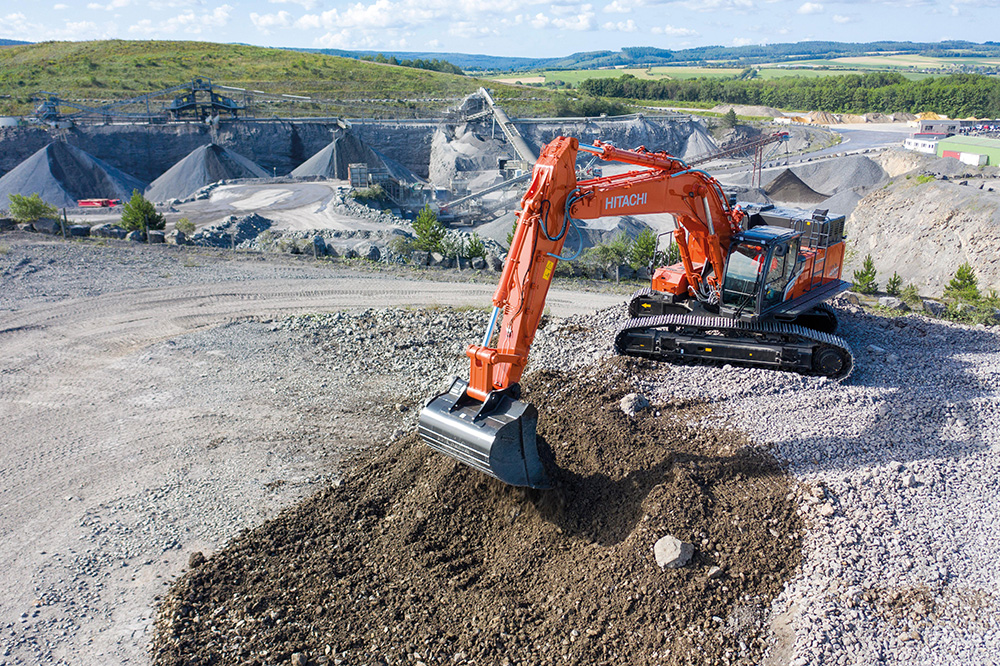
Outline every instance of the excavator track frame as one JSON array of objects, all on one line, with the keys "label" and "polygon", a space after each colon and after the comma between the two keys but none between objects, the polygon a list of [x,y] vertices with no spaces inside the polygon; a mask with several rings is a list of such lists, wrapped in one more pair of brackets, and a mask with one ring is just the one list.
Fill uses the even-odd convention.
[{"label": "excavator track frame", "polygon": [[797,325],[771,321],[753,323],[716,317],[668,314],[658,316],[634,318],[627,321],[617,331],[614,345],[618,354],[664,361],[695,360],[730,363],[798,372],[802,374],[826,376],[839,381],[849,376],[853,368],[853,355],[849,344],[838,336]]}]

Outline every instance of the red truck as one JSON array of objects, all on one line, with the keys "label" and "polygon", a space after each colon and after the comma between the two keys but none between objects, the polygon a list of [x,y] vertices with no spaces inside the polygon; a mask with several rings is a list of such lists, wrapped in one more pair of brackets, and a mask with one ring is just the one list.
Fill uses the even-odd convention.
[{"label": "red truck", "polygon": [[112,207],[117,205],[121,205],[121,199],[115,199],[99,198],[97,199],[82,199],[77,202],[79,207]]}]

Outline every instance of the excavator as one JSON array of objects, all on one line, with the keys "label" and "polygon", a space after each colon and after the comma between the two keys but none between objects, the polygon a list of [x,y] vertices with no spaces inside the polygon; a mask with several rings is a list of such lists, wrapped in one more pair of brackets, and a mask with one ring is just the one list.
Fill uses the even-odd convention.
[{"label": "excavator", "polygon": [[[420,412],[417,429],[424,442],[434,449],[510,485],[544,489],[552,487],[536,445],[537,409],[520,399],[520,383],[557,263],[566,259],[561,253],[571,227],[579,234],[578,221],[610,216],[671,213],[677,223],[672,236],[681,261],[653,269],[650,287],[635,292],[628,306],[630,318],[619,327],[614,344],[620,354],[670,361],[703,360],[786,370],[841,379],[849,375],[854,361],[848,343],[835,335],[836,314],[825,302],[850,286],[840,279],[844,254],[843,216],[731,202],[715,178],[664,152],[620,149],[608,143],[581,144],[575,137],[558,137],[545,147],[534,167],[530,184],[523,198],[508,256],[492,300],[494,306],[482,342],[466,347],[471,367],[468,381],[455,377],[448,391],[432,398]],[[624,173],[577,181],[576,161],[581,150],[605,160],[640,167]]]}]

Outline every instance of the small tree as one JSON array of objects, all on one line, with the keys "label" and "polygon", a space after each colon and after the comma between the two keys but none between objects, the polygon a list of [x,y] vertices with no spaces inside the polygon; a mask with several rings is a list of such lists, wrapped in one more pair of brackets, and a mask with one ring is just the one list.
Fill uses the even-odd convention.
[{"label": "small tree", "polygon": [[190,235],[194,233],[196,228],[194,223],[189,220],[189,219],[185,217],[178,220],[175,224],[175,229],[185,234],[186,235]]},{"label": "small tree", "polygon": [[429,205],[425,205],[413,223],[413,227],[416,237],[414,245],[418,250],[431,251],[442,251],[442,241],[445,237],[446,231]]},{"label": "small tree", "polygon": [[481,257],[486,258],[486,246],[475,231],[474,231],[468,241],[466,248],[469,258]]},{"label": "small tree", "polygon": [[647,267],[651,264],[656,247],[657,240],[656,235],[651,229],[647,228],[641,231],[632,241],[628,256],[629,264],[634,268]]},{"label": "small tree", "polygon": [[877,292],[878,288],[876,280],[876,271],[873,260],[870,254],[865,258],[862,270],[856,270],[853,274],[853,282],[852,289],[863,294],[872,294]]},{"label": "small tree", "polygon": [[59,215],[56,207],[46,203],[41,199],[39,193],[34,193],[29,196],[17,194],[9,194],[10,206],[10,214],[18,223],[30,223],[43,218],[55,218]]},{"label": "small tree", "polygon": [[899,296],[902,289],[902,279],[895,271],[886,284],[886,293],[891,296]]},{"label": "small tree", "polygon": [[163,229],[165,225],[165,220],[162,214],[158,213],[152,203],[146,199],[138,190],[133,190],[131,199],[123,205],[121,226],[128,230],[140,230]]},{"label": "small tree", "polygon": [[616,284],[620,278],[618,270],[619,266],[624,262],[630,251],[631,241],[624,233],[619,233],[614,238],[607,242],[599,244],[591,248],[588,252],[588,257],[595,261],[609,272],[613,269],[615,273]]},{"label": "small tree", "polygon": [[732,129],[736,127],[738,123],[738,118],[735,110],[731,107],[727,113],[723,117],[722,122],[724,127],[728,129]]},{"label": "small tree", "polygon": [[971,265],[967,262],[961,265],[945,289],[945,296],[959,300],[966,301],[975,301],[979,299],[980,295],[976,276]]}]

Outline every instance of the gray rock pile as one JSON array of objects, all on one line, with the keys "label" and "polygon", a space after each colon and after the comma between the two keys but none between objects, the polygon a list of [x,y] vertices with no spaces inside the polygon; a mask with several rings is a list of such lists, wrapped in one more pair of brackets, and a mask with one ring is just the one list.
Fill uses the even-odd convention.
[{"label": "gray rock pile", "polygon": [[19,194],[28,196],[37,192],[42,200],[57,207],[76,207],[78,199],[103,198],[127,200],[134,190],[143,191],[146,184],[76,147],[60,141],[47,144],[0,179],[0,201],[7,203],[9,194]]},{"label": "gray rock pile", "polygon": [[200,229],[191,236],[190,240],[191,244],[227,248],[232,247],[249,248],[258,236],[271,227],[273,221],[254,213],[246,216],[231,216],[223,222]]},{"label": "gray rock pile", "polygon": [[151,183],[145,193],[146,197],[152,201],[184,200],[205,186],[225,180],[249,178],[266,178],[271,175],[246,157],[216,144],[212,143],[197,148]]}]

